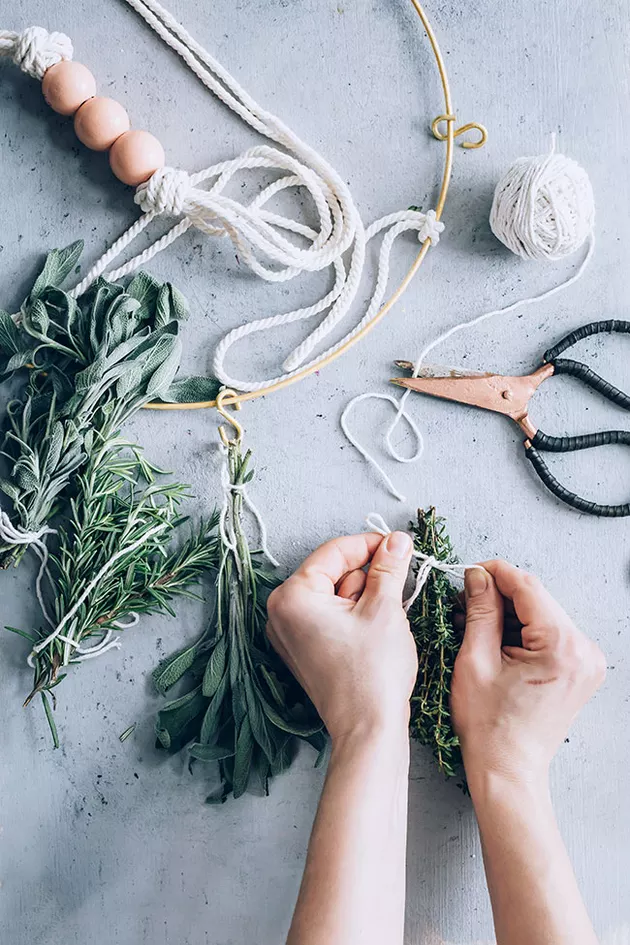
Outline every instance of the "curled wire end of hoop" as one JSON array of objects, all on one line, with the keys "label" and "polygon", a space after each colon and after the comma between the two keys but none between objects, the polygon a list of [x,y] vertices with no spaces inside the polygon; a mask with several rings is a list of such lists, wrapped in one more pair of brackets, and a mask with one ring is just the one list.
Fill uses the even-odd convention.
[{"label": "curled wire end of hoop", "polygon": [[[478,140],[466,140],[462,142],[462,147],[466,149],[477,149],[484,146],[488,137],[488,132],[484,125],[476,122],[470,122],[454,130],[453,137],[456,138],[473,130],[478,132],[479,136]],[[456,119],[455,115],[448,114],[444,114],[435,118],[431,125],[431,130],[434,136],[438,140],[443,141],[447,139],[448,135],[439,128],[442,123],[454,123]]]},{"label": "curled wire end of hoop", "polygon": [[[227,412],[226,407],[232,404],[236,410],[241,410],[241,403],[237,400],[238,394],[234,389],[225,388],[217,395],[216,402],[216,408],[220,415],[229,422],[232,427],[236,432],[236,436],[230,440],[227,435],[223,426],[219,426],[219,434],[223,444],[227,448],[231,446],[239,445],[242,441],[244,433],[243,428],[234,417]],[[228,404],[225,404],[225,398],[230,398]]]}]

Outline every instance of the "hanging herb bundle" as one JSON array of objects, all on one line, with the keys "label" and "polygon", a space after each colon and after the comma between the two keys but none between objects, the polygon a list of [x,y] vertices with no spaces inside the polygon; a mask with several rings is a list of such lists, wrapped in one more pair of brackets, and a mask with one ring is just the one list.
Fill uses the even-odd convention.
[{"label": "hanging herb bundle", "polygon": [[[453,624],[453,615],[458,605],[458,593],[445,572],[432,568],[420,593],[407,612],[418,653],[419,667],[416,685],[412,696],[410,730],[412,737],[431,748],[441,771],[447,777],[463,775],[461,751],[458,738],[453,729],[449,704],[451,679],[462,636]],[[437,517],[434,507],[426,511],[418,510],[417,522],[410,523],[415,550],[443,562],[456,563],[443,519]]]},{"label": "hanging herb bundle", "polygon": [[[140,448],[121,437],[121,425],[153,398],[185,399],[191,382],[197,395],[197,379],[174,380],[180,361],[179,322],[187,315],[184,299],[175,288],[139,273],[125,289],[100,278],[78,302],[60,286],[76,265],[83,245],[77,243],[51,254],[16,318],[0,311],[0,377],[22,387],[8,406],[0,452],[7,473],[0,481],[0,491],[12,501],[12,512],[0,511],[0,558],[5,566],[19,561],[27,546],[33,546],[43,562],[36,588],[47,626],[28,633],[11,627],[33,643],[30,661],[36,674],[30,699],[40,692],[57,745],[57,738],[47,694],[61,681],[60,668],[118,645],[110,636],[131,615],[171,611],[169,599],[186,592],[204,571],[218,566],[217,517],[202,525],[176,551],[171,548],[174,531],[185,521],[178,508],[187,491],[182,484],[170,481],[143,457]],[[88,648],[84,643],[93,637],[101,640]]]},{"label": "hanging herb bundle", "polygon": [[207,802],[224,801],[231,792],[237,798],[255,783],[267,793],[269,778],[288,768],[294,757],[296,736],[310,743],[319,753],[318,762],[327,743],[322,724],[307,696],[272,648],[266,637],[266,598],[278,581],[266,568],[260,553],[251,553],[243,528],[243,505],[248,503],[245,490],[253,475],[249,451],[243,455],[238,441],[232,441],[227,448],[227,477],[221,532],[216,611],[206,632],[198,642],[160,665],[154,675],[156,686],[163,694],[186,674],[191,680],[191,687],[184,695],[165,705],[159,713],[156,730],[159,746],[174,752],[187,745],[191,761],[218,762],[222,787],[219,795],[211,795]]}]

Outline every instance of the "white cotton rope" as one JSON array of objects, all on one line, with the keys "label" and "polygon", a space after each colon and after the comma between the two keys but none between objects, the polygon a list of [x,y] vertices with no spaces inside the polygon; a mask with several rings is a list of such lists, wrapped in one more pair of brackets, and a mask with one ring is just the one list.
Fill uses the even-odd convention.
[{"label": "white cotton rope", "polygon": [[[576,251],[587,242],[587,251],[580,265],[565,281],[537,295],[518,300],[504,307],[487,311],[467,321],[459,323],[442,333],[424,348],[415,361],[412,377],[419,376],[429,354],[442,343],[463,330],[472,328],[492,318],[547,299],[568,288],[580,279],[591,260],[595,248],[593,191],[586,172],[578,163],[555,152],[555,135],[553,135],[550,154],[517,160],[500,181],[495,192],[490,219],[492,230],[512,251],[525,258],[554,261]],[[424,437],[415,421],[406,411],[406,402],[412,391],[407,388],[400,397],[376,392],[365,392],[351,399],[341,414],[340,425],[346,437],[366,461],[378,474],[390,493],[401,502],[407,498],[398,488],[380,463],[350,429],[349,418],[357,406],[364,401],[375,399],[386,401],[394,407],[395,415],[384,435],[385,449],[392,458],[401,463],[414,463],[420,459],[425,449]],[[414,435],[416,447],[410,456],[401,455],[393,445],[392,436],[401,420],[405,421]]]},{"label": "white cotton rope", "polygon": [[[427,580],[431,570],[436,569],[459,578],[463,577],[467,569],[477,569],[484,570],[480,564],[457,564],[440,561],[431,555],[427,555],[414,549],[411,556],[421,562],[415,575],[415,584],[411,595],[403,603],[403,608],[407,612],[419,595]],[[379,513],[373,512],[366,517],[366,524],[369,530],[385,536],[389,535],[392,531]]]},{"label": "white cotton rope", "polygon": [[26,29],[20,33],[8,30],[0,30],[0,56],[10,57],[21,70],[32,77],[41,80],[48,69],[62,60],[71,60],[73,56],[73,49],[71,41],[65,34],[57,32],[49,33],[45,28],[35,26]]},{"label": "white cotton rope", "polygon": [[[434,211],[405,210],[385,216],[366,230],[346,184],[328,162],[275,116],[259,106],[240,85],[156,0],[126,0],[211,92],[255,130],[286,150],[266,145],[256,146],[234,159],[221,162],[193,174],[177,168],[163,167],[136,190],[135,201],[144,213],[99,259],[71,294],[78,297],[104,272],[114,281],[138,269],[193,226],[207,234],[231,239],[239,259],[263,280],[281,282],[308,272],[334,270],[334,285],[326,295],[309,306],[245,323],[225,336],[214,351],[213,373],[224,385],[247,392],[263,390],[318,365],[358,333],[378,312],[386,290],[391,248],[396,237],[407,231],[415,231],[420,242],[436,245],[443,228]],[[232,346],[247,335],[318,317],[322,320],[286,358],[279,376],[261,380],[237,378],[229,374],[224,362]],[[45,65],[72,56],[71,42],[64,36],[33,27],[22,34],[4,32],[4,54],[11,55],[24,70],[40,78]],[[343,321],[355,301],[365,266],[365,243],[387,228],[381,251],[374,291],[363,318],[338,342],[313,359],[312,354]],[[315,228],[273,212],[266,205],[282,191],[300,188],[309,195],[318,219]],[[263,188],[247,205],[226,194],[226,189],[238,173],[255,170],[278,172],[283,176]],[[110,268],[132,242],[161,214],[181,218],[167,233],[122,265]],[[347,270],[343,256],[349,252]],[[286,235],[298,237],[300,245]]]}]

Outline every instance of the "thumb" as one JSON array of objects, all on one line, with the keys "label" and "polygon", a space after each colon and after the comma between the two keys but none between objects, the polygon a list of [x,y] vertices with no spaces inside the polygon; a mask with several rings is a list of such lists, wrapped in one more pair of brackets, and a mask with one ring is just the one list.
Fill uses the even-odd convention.
[{"label": "thumb", "polygon": [[504,619],[504,603],[493,578],[484,568],[476,567],[467,569],[465,576],[466,626],[462,648],[473,649],[481,654],[495,653],[500,660]]},{"label": "thumb", "polygon": [[412,550],[412,542],[410,536],[404,532],[396,531],[385,537],[372,557],[367,576],[365,589],[363,597],[368,600],[374,600],[380,598],[395,600],[400,603],[408,571]]}]

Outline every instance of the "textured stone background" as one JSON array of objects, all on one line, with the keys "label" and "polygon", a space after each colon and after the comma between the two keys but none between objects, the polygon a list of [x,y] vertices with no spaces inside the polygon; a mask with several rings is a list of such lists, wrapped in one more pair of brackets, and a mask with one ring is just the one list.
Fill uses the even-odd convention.
[{"label": "textured stone background", "polygon": [[[454,339],[435,360],[507,372],[528,371],[551,341],[594,317],[628,317],[627,262],[628,217],[627,132],[630,44],[625,0],[426,3],[444,50],[458,116],[485,122],[492,136],[484,151],[457,152],[444,236],[402,302],[366,341],[316,378],[247,407],[242,414],[257,461],[256,500],[267,516],[273,547],[289,569],[322,538],[362,529],[365,513],[378,508],[394,526],[404,526],[415,504],[434,503],[445,516],[464,560],[503,555],[538,573],[609,656],[610,670],[605,687],[580,718],[554,767],[554,791],[563,830],[597,928],[608,945],[630,942],[628,781],[629,679],[627,648],[630,560],[627,520],[594,520],[561,506],[542,490],[524,459],[517,430],[500,418],[418,399],[411,404],[427,435],[428,453],[420,465],[388,467],[410,497],[406,507],[389,498],[337,429],[339,414],[349,397],[369,387],[385,390],[394,357],[410,357],[447,325],[561,281],[580,259],[549,266],[519,262],[494,240],[486,223],[494,184],[511,159],[548,149],[550,131],[559,131],[559,149],[579,160],[591,174],[598,208],[596,256],[582,283],[556,299]],[[183,758],[164,758],[153,750],[154,697],[149,674],[159,657],[200,632],[207,607],[180,607],[178,620],[146,620],[126,637],[123,649],[72,673],[58,692],[62,750],[52,752],[41,710],[19,708],[30,683],[21,640],[0,635],[0,938],[11,945],[139,945],[247,945],[278,945],[287,929],[322,777],[307,751],[266,799],[251,797],[216,809],[202,805],[212,778],[188,774]],[[408,0],[219,0],[212,4],[172,0],[172,11],[256,96],[331,160],[349,182],[365,222],[413,203],[428,206],[434,199],[444,149],[428,135],[429,120],[443,108],[427,44]],[[4,62],[0,67],[1,305],[14,311],[46,249],[83,236],[92,259],[136,217],[131,193],[111,178],[105,158],[78,147],[70,123],[46,110],[38,85]],[[2,25],[16,30],[36,22],[69,33],[104,93],[124,101],[136,126],[149,128],[165,142],[169,162],[192,170],[237,154],[257,138],[213,98],[121,0],[10,0],[2,5]],[[454,785],[443,784],[423,750],[413,750],[410,814],[408,937],[409,943],[487,943],[493,936],[471,806]],[[184,334],[188,367],[206,371],[215,341],[232,325],[314,298],[325,282],[318,275],[280,287],[261,284],[237,266],[231,246],[191,233],[152,264],[154,274],[172,279],[189,297],[194,312]],[[214,415],[143,413],[132,429],[151,455],[192,483],[200,511],[218,499]],[[581,432],[629,424],[627,416],[566,380],[548,384],[536,399],[534,414],[548,432]],[[629,458],[621,447],[552,461],[558,475],[576,489],[606,501],[627,501]],[[1,623],[29,627],[38,620],[32,593],[33,567],[0,575]],[[627,340],[603,339],[583,345],[580,352],[612,380],[629,387]],[[257,376],[277,365],[290,340],[279,334],[242,347],[233,363]],[[366,442],[376,445],[386,413],[367,406],[356,422]],[[402,275],[418,247],[410,237],[395,249],[393,277]],[[121,746],[117,736],[134,720],[138,731]]]}]

